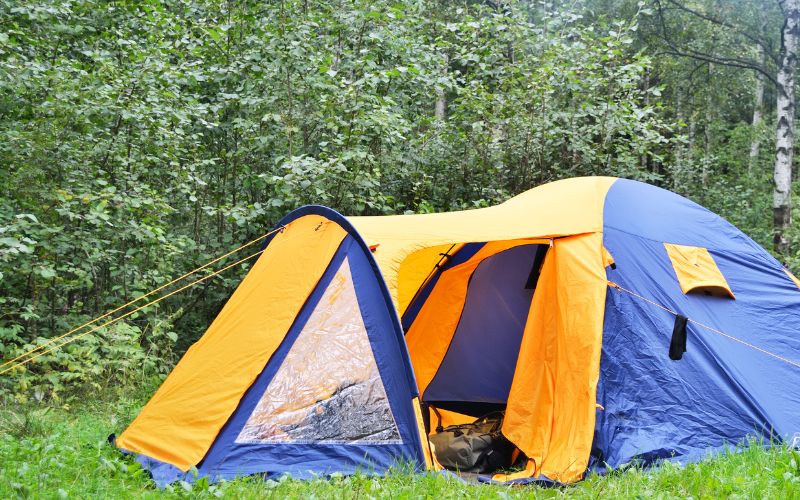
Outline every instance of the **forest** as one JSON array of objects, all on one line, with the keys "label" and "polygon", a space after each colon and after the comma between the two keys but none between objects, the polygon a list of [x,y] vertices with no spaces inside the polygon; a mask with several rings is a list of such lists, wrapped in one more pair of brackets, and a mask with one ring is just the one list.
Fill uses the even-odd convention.
[{"label": "forest", "polygon": [[[268,232],[283,215],[304,204],[323,204],[347,215],[426,213],[487,207],[540,184],[568,177],[602,175],[641,180],[681,194],[728,219],[795,272],[800,271],[800,237],[794,155],[795,79],[800,37],[800,0],[771,0],[282,0],[273,2],[186,0],[0,0],[0,359],[10,360]],[[0,376],[0,398],[7,406],[39,402],[65,407],[112,387],[155,386],[205,330],[250,267],[245,263]]]},{"label": "forest", "polygon": [[[349,215],[447,211],[492,205],[537,185],[564,177],[606,175],[642,180],[671,189],[722,215],[796,270],[798,230],[790,223],[793,137],[794,87],[786,94],[785,79],[793,86],[798,11],[773,1],[643,2],[601,0],[572,2],[323,1],[274,2],[1,2],[0,21],[0,355],[7,359],[130,300],[266,232],[289,210],[305,204],[323,204]],[[65,389],[125,380],[133,371],[164,373],[205,328],[247,269],[244,265],[48,355],[0,382],[4,392],[60,398]]]}]

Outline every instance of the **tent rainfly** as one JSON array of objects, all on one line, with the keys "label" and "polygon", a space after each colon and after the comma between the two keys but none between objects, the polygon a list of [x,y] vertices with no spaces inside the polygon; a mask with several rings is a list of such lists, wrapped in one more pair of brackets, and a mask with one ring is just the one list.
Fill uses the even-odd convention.
[{"label": "tent rainfly", "polygon": [[637,181],[588,176],[546,184],[490,208],[447,213],[346,218],[327,208],[309,205],[289,213],[265,242],[265,249],[202,338],[189,350],[115,445],[135,455],[160,486],[190,476],[219,480],[250,474],[310,476],[361,471],[381,473],[397,463],[410,463],[419,470],[438,468],[428,442],[431,408],[436,408],[446,424],[471,420],[492,410],[505,410],[502,432],[529,459],[523,471],[492,476],[495,481],[579,481],[587,472],[607,470],[635,460],[645,464],[658,460],[692,461],[756,435],[772,442],[791,439],[800,429],[800,282],[771,255],[724,219],[676,194]]}]

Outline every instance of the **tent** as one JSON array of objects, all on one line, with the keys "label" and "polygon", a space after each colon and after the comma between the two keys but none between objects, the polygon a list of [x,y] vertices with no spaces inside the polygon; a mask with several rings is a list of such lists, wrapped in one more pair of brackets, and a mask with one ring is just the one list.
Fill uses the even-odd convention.
[{"label": "tent", "polygon": [[421,469],[438,467],[428,443],[433,407],[445,425],[504,408],[503,432],[528,458],[526,470],[493,478],[499,481],[549,480],[570,483],[581,479],[588,470],[600,471],[637,460],[644,464],[657,460],[693,461],[755,435],[772,442],[790,439],[800,432],[800,282],[764,249],[720,217],[676,194],[636,181],[604,177],[561,180],[535,188],[494,207],[449,213],[346,218],[327,208],[307,205],[287,215],[268,239],[264,251],[202,338],[189,350],[115,445],[135,455],[162,485],[192,473],[215,480],[249,474],[309,476],[362,471],[379,473],[404,462]]}]

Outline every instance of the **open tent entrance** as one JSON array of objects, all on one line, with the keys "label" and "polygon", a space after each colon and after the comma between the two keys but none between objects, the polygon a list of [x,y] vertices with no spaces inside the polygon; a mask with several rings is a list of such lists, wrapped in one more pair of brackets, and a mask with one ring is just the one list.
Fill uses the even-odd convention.
[{"label": "open tent entrance", "polygon": [[[531,243],[524,241],[464,244],[446,263],[442,264],[412,302],[403,318],[410,346],[412,362],[418,374],[422,401],[431,407],[477,418],[506,407],[521,344],[539,275],[549,244]],[[435,353],[422,345],[427,343]]]}]

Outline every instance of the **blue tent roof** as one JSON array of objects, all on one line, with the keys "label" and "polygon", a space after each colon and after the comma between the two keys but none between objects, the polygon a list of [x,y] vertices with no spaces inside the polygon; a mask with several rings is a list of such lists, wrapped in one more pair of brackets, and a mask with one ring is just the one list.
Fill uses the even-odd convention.
[{"label": "blue tent roof", "polygon": [[[766,439],[787,438],[800,431],[800,390],[796,383],[799,368],[730,338],[734,337],[789,360],[798,358],[800,349],[800,291],[781,266],[770,254],[725,220],[693,202],[662,189],[635,181],[617,180],[607,195],[604,216],[604,244],[616,260],[616,269],[607,268],[608,279],[637,294],[689,318],[687,351],[681,360],[673,361],[667,355],[676,316],[631,294],[608,288],[597,401],[605,408],[598,412],[595,441],[596,459],[615,468],[637,457],[642,460],[667,459],[686,461],[698,459],[715,450],[742,442],[747,436],[760,435]],[[737,297],[732,298],[682,293],[663,242],[706,247]],[[717,332],[701,327],[698,323],[716,328]]]}]

